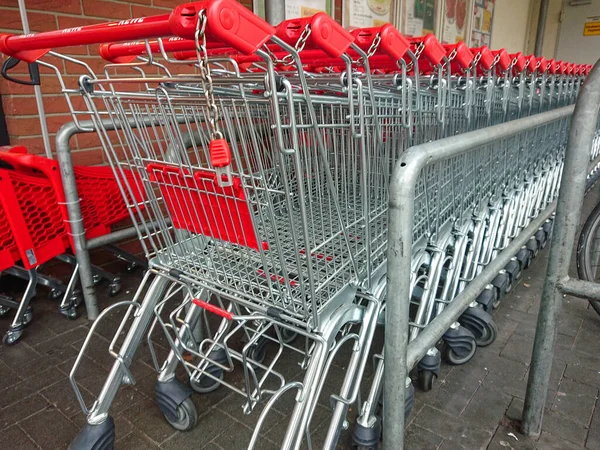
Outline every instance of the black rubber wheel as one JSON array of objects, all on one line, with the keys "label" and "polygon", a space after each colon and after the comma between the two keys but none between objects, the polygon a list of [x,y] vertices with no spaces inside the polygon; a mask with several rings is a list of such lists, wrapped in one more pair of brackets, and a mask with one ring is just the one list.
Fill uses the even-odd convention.
[{"label": "black rubber wheel", "polygon": [[114,297],[120,292],[121,288],[121,284],[119,283],[114,283],[109,286],[109,295],[110,297]]},{"label": "black rubber wheel", "polygon": [[454,365],[461,365],[465,364],[470,361],[476,352],[477,346],[474,341],[470,350],[467,354],[460,356],[448,345],[444,344],[442,351],[442,356],[449,364]]},{"label": "black rubber wheel", "polygon": [[[600,249],[600,237],[598,233],[600,226],[600,202],[594,209],[587,219],[581,231],[577,248],[577,269],[579,278],[588,281],[597,282],[600,277],[598,273],[598,263],[594,264],[593,259],[597,258],[600,260],[599,250],[595,251],[593,247],[596,246]],[[590,304],[599,315],[600,313],[600,301],[589,299]]]},{"label": "black rubber wheel", "polygon": [[[209,377],[204,375],[197,380],[190,378],[189,382],[190,386],[194,392],[202,394],[213,392],[221,386],[220,382]],[[221,381],[224,379],[224,371],[218,367],[214,367],[214,371],[210,372]]]},{"label": "black rubber wheel", "polygon": [[294,342],[297,339],[298,335],[297,333],[289,329],[281,327],[280,329],[281,337],[283,341],[284,344],[290,344]]},{"label": "black rubber wheel", "polygon": [[261,338],[248,352],[248,358],[255,361],[260,364],[264,361],[267,351],[267,338]]},{"label": "black rubber wheel", "polygon": [[197,410],[193,402],[191,397],[187,397],[177,408],[177,419],[173,421],[166,414],[164,416],[168,423],[175,429],[179,431],[188,431],[194,428],[197,422],[198,416]]},{"label": "black rubber wheel", "polygon": [[62,298],[64,294],[64,292],[57,289],[52,289],[49,294],[49,298],[52,300],[56,300]]},{"label": "black rubber wheel", "polygon": [[33,318],[33,313],[31,309],[27,309],[23,316],[23,325],[26,326],[30,324]]},{"label": "black rubber wheel", "polygon": [[420,389],[425,392],[429,392],[432,389],[436,379],[437,379],[437,375],[433,371],[427,370],[419,370],[418,375],[418,384]]},{"label": "black rubber wheel", "polygon": [[464,324],[463,325],[472,332],[475,337],[476,341],[478,347],[485,347],[491,345],[495,340],[497,336],[498,331],[497,326],[493,320],[488,323],[482,328],[474,327]]},{"label": "black rubber wheel", "polygon": [[20,339],[22,335],[23,331],[24,330],[14,331],[10,331],[10,330],[3,336],[2,343],[7,346],[12,346],[16,344]]}]

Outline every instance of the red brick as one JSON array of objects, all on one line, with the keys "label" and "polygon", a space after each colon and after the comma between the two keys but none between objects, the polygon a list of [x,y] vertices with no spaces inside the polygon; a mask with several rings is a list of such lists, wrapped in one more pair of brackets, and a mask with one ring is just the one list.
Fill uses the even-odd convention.
[{"label": "red brick", "polygon": [[72,159],[74,165],[83,166],[97,165],[104,164],[104,155],[102,150],[80,150],[71,152]]},{"label": "red brick", "polygon": [[[0,82],[0,94],[27,95],[34,94],[34,90],[33,86],[23,85],[6,81],[2,79]],[[54,94],[62,92],[61,87],[57,78],[55,75],[41,75],[41,89],[44,94]],[[78,76],[72,75],[63,77],[67,86],[77,88]]]},{"label": "red brick", "polygon": [[[43,144],[43,140],[41,136],[9,136],[9,138],[11,145],[22,145],[27,148],[29,153],[36,154],[45,154],[45,149]],[[51,135],[50,142],[52,150],[54,149],[55,143],[54,135]]]},{"label": "red brick", "polygon": [[168,14],[173,9],[164,8],[160,8],[144,6],[132,5],[131,8],[131,17],[135,18],[152,16]]},{"label": "red brick", "polygon": [[[26,0],[26,4],[27,10],[34,10],[49,11],[73,14],[82,14],[80,0]],[[10,3],[11,0],[2,0],[0,3]],[[13,5],[15,5],[16,1],[12,0]],[[5,5],[8,6],[13,6],[11,5]]]},{"label": "red brick", "polygon": [[[25,97],[21,96],[4,96],[2,99],[5,114],[10,116],[25,115],[34,115],[38,114],[37,105],[34,95]],[[54,95],[52,96],[44,96],[43,100],[45,113],[49,114],[66,113],[70,112],[69,107],[63,95]]]},{"label": "red brick", "polygon": [[83,0],[83,6],[84,14],[90,16],[112,19],[121,20],[130,18],[130,8],[128,4],[124,3],[119,3],[103,0]]},{"label": "red brick", "polygon": [[[7,116],[6,118],[8,133],[12,135],[20,136],[25,135],[41,135],[40,121],[38,117],[33,117],[29,116],[25,117],[15,116]],[[70,115],[64,114],[59,115],[46,116],[46,122],[50,133],[56,133],[57,130],[66,123],[72,120]]]},{"label": "red brick", "polygon": [[150,5],[152,4],[152,0],[130,0],[127,2],[132,3],[133,3],[145,5]]},{"label": "red brick", "polygon": [[105,20],[95,19],[85,17],[57,16],[58,22],[58,28],[62,29],[67,28],[72,28],[90,25],[106,22]]},{"label": "red brick", "polygon": [[[29,26],[31,31],[35,32],[55,30],[56,28],[56,17],[52,14],[47,14],[32,12],[28,14]],[[20,15],[18,9],[2,9],[1,12],[2,18],[0,22],[0,30],[10,30],[16,34],[22,34],[23,29]]]},{"label": "red brick", "polygon": [[177,6],[182,3],[181,1],[177,0],[153,0],[153,6],[169,8],[173,9]]}]

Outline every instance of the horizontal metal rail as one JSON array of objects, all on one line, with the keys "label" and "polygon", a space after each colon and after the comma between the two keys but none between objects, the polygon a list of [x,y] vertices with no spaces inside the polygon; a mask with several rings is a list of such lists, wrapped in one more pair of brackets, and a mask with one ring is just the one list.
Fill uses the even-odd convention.
[{"label": "horizontal metal rail", "polygon": [[[384,448],[403,449],[404,429],[405,381],[409,370],[423,350],[434,346],[441,336],[440,329],[447,330],[491,279],[492,269],[497,273],[516,253],[507,251],[521,246],[519,237],[491,263],[489,269],[483,271],[480,280],[475,279],[468,288],[446,307],[445,311],[420,333],[421,337],[416,339],[410,346],[410,360],[408,340],[409,324],[410,270],[412,255],[415,189],[417,180],[423,169],[431,164],[466,153],[501,139],[505,139],[570,116],[573,111],[573,105],[535,115],[483,129],[412,147],[400,156],[393,173],[390,186],[388,243],[386,319],[385,340],[386,369],[384,376],[384,401],[385,407]],[[553,204],[529,225],[532,229],[552,213]]]}]

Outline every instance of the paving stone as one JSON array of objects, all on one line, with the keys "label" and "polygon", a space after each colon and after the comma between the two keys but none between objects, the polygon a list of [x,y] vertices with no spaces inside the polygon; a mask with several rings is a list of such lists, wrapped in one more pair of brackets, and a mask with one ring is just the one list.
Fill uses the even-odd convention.
[{"label": "paving stone", "polygon": [[[230,416],[237,421],[253,429],[263,410],[264,404],[259,405],[248,415],[244,414],[243,407],[243,398],[236,393],[232,393],[219,402],[216,406],[220,411]],[[284,417],[284,415],[274,410],[270,410],[266,416],[261,428],[260,433],[265,434],[269,432],[277,423],[281,422]]]},{"label": "paving stone", "polygon": [[567,364],[566,371],[565,369],[564,377],[568,378],[575,381],[589,385],[595,387],[600,388],[600,372],[571,364]]},{"label": "paving stone", "polygon": [[122,415],[134,425],[136,429],[140,431],[154,442],[160,443],[164,441],[175,434],[176,430],[168,424],[157,404],[148,398],[136,403],[131,408],[123,410]]},{"label": "paving stone", "polygon": [[[72,386],[68,379],[65,378],[44,389],[40,390],[40,394],[51,404],[63,413],[67,417],[71,417],[75,414],[82,413],[82,411]],[[88,390],[83,387],[80,387],[80,391],[87,406],[91,406],[95,398]]]},{"label": "paving stone", "polygon": [[[247,447],[251,440],[253,430],[240,424],[236,424],[214,439],[214,443],[225,449],[241,449]],[[257,441],[255,448],[258,448],[266,450],[276,450],[281,448],[263,437]]]},{"label": "paving stone", "polygon": [[[128,435],[136,429],[124,416],[121,415],[117,416],[112,416],[115,423],[115,440],[117,443]],[[78,433],[87,424],[86,417],[81,410],[79,413],[72,416],[68,419],[73,423]]]},{"label": "paving stone", "polygon": [[493,433],[481,429],[468,422],[459,419],[452,415],[444,413],[431,407],[426,405],[419,414],[413,424],[436,434],[444,436],[445,440],[473,449],[481,448],[485,448],[492,438]]},{"label": "paving stone", "polygon": [[559,389],[552,405],[552,410],[568,417],[572,420],[585,426],[589,424],[595,404],[598,392],[596,388],[568,379],[563,379],[559,387]]},{"label": "paving stone", "polygon": [[6,407],[18,402],[34,393],[63,379],[65,379],[64,374],[55,368],[51,367],[45,370],[41,370],[32,376],[25,380],[21,381],[16,384],[12,385],[8,382],[8,386],[0,391],[0,404],[2,407]]},{"label": "paving stone", "polygon": [[77,431],[74,425],[54,407],[48,405],[48,407],[34,415],[18,423],[24,431],[44,450],[54,450],[60,448],[66,448],[71,441]]},{"label": "paving stone", "polygon": [[237,423],[230,417],[215,409],[209,414],[205,415],[201,423],[197,424],[196,428],[184,433],[176,433],[167,441],[162,443],[162,447],[166,449],[193,449],[202,448],[215,438],[219,436],[233,426],[233,431],[237,427],[243,426]]},{"label": "paving stone", "polygon": [[494,432],[512,400],[510,395],[485,387],[478,389],[461,416],[461,420],[466,421],[482,429]]},{"label": "paving stone", "polygon": [[536,446],[536,449],[543,450],[582,450],[585,448],[575,444],[563,439],[560,437],[549,433],[543,430],[542,432]]},{"label": "paving stone", "polygon": [[548,388],[551,390],[557,390],[564,375],[566,368],[567,364],[563,361],[555,359],[552,365],[550,378]]},{"label": "paving stone", "polygon": [[559,436],[564,439],[578,445],[584,445],[588,431],[587,426],[582,425],[573,421],[566,417],[554,411],[550,410],[551,411],[545,411],[542,424],[542,430],[555,435]]},{"label": "paving stone", "polygon": [[[130,433],[122,440],[115,444],[115,450],[157,450],[160,448],[156,443],[151,441],[148,437],[137,431],[133,431],[135,432]],[[177,448],[182,449],[185,447],[172,447],[173,449]]]},{"label": "paving stone", "polygon": [[558,332],[565,335],[575,337],[579,331],[582,326],[584,319],[563,312],[559,319],[559,327]]},{"label": "paving stone", "polygon": [[18,403],[0,410],[0,429],[1,429],[19,422],[19,421],[35,414],[46,408],[49,404],[45,399],[38,394],[34,394],[23,399]]},{"label": "paving stone", "polygon": [[600,371],[600,357],[590,354],[580,352],[576,350],[569,350],[562,347],[556,347],[554,356],[555,358],[566,362],[570,365],[587,368],[593,370]]},{"label": "paving stone", "polygon": [[500,354],[503,357],[529,365],[530,364],[533,346],[533,338],[521,335],[515,333],[511,336],[506,345]]},{"label": "paving stone", "polygon": [[574,349],[579,352],[594,355],[598,355],[597,351],[595,351],[594,346],[597,346],[598,338],[598,332],[590,331],[586,329],[581,329],[578,334],[574,345]]},{"label": "paving stone", "polygon": [[585,444],[586,448],[593,449],[600,449],[600,399],[597,398],[594,412]]},{"label": "paving stone", "polygon": [[405,434],[405,448],[413,450],[423,450],[438,449],[444,440],[444,438],[438,435],[416,425],[411,425],[407,427]]},{"label": "paving stone", "polygon": [[516,429],[500,425],[497,430],[492,440],[487,448],[489,450],[534,450],[536,445],[535,441],[528,439],[519,433]]},{"label": "paving stone", "polygon": [[489,367],[489,372],[484,382],[483,387],[487,389],[491,388],[510,395],[523,398],[525,393],[527,381],[525,375],[527,369],[526,365],[520,362],[509,359],[496,355],[490,355],[485,363],[485,367]]},{"label": "paving stone", "polygon": [[438,387],[420,398],[422,402],[437,409],[456,416],[460,415],[484,380],[489,372],[487,368],[474,364],[466,364],[468,365],[455,367],[449,375],[443,380],[434,384]]},{"label": "paving stone", "polygon": [[5,448],[20,449],[24,450],[29,449],[35,449],[39,448],[36,443],[30,439],[24,431],[17,425],[13,425],[0,431],[0,442],[5,446],[10,446]]}]

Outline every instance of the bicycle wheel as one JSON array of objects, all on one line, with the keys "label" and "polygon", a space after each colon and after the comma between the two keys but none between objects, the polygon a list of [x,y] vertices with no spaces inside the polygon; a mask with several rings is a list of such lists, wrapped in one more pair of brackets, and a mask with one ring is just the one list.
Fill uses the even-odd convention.
[{"label": "bicycle wheel", "polygon": [[[600,265],[600,202],[594,209],[587,219],[581,231],[577,248],[577,268],[579,278],[587,281],[598,282],[600,278],[600,271],[598,270]],[[600,301],[596,300],[588,299],[592,307],[600,314]]]}]

